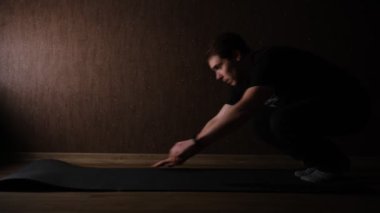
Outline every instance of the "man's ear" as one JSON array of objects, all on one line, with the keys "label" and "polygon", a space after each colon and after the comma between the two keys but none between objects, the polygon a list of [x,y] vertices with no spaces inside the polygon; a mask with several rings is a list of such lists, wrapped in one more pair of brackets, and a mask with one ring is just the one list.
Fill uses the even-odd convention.
[{"label": "man's ear", "polygon": [[235,52],[234,50],[234,58],[236,61],[240,61],[241,59],[241,55],[240,51],[236,50]]}]

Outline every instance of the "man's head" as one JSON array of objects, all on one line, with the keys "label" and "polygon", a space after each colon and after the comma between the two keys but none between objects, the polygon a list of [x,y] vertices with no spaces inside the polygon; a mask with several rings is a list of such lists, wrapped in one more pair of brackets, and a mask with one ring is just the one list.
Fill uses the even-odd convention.
[{"label": "man's head", "polygon": [[210,46],[207,52],[207,57],[208,63],[210,68],[215,72],[217,80],[221,80],[226,83],[232,86],[235,86],[239,77],[239,73],[237,71],[237,63],[250,52],[250,48],[246,43],[241,37],[240,35],[233,33],[223,33],[215,38],[210,44]]}]

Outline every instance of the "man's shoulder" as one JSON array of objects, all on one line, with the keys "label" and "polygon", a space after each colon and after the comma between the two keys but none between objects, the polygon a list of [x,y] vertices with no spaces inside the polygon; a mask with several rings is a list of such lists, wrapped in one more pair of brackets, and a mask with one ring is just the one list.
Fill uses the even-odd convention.
[{"label": "man's shoulder", "polygon": [[256,49],[255,50],[253,54],[253,59],[255,66],[256,64],[256,69],[262,68],[263,69],[268,68],[270,64],[276,64],[284,60],[291,55],[294,55],[295,52],[298,52],[298,49],[293,47],[282,45],[274,45],[270,46],[263,46]]},{"label": "man's shoulder", "polygon": [[284,53],[299,52],[303,52],[307,51],[299,48],[283,45],[273,45],[271,46],[263,46],[257,49],[256,49],[255,53],[257,54],[261,54],[278,53]]},{"label": "man's shoulder", "polygon": [[319,57],[318,57],[310,51],[305,49],[283,45],[275,45],[271,46],[265,46],[260,48],[256,50],[255,56],[257,64],[258,63],[263,63],[265,64],[270,63],[268,64],[273,63],[280,65],[281,64],[289,64],[300,63],[312,60],[319,59]]}]

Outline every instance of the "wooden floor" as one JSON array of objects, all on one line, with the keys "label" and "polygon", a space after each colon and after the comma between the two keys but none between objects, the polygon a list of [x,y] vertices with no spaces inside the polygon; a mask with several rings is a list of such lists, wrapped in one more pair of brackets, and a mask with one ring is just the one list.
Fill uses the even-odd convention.
[{"label": "wooden floor", "polygon": [[[316,212],[320,213],[333,212],[355,213],[380,212],[380,196],[373,195],[353,194],[323,194],[301,193],[238,193],[234,192],[230,193],[210,192],[0,192],[0,212],[4,213],[21,212],[29,213],[36,212],[148,212],[254,212],[262,213],[278,212],[295,212],[309,213]],[[380,184],[380,172],[377,168],[373,169],[367,168],[365,169],[355,168],[353,172],[375,177],[379,180],[376,184]],[[85,161],[77,161],[80,165],[104,167],[121,167],[120,162],[114,164],[110,162],[104,163],[94,161],[85,163]],[[26,164],[26,162],[4,166],[0,171],[0,177],[7,175]],[[129,164],[128,167],[145,167],[150,165],[150,163],[140,163],[138,164]],[[188,167],[203,167],[196,163],[188,164]],[[269,163],[261,163],[256,162],[256,166],[261,165],[261,168]],[[126,167],[124,163],[122,167]],[[206,164],[202,164],[204,168]]]}]

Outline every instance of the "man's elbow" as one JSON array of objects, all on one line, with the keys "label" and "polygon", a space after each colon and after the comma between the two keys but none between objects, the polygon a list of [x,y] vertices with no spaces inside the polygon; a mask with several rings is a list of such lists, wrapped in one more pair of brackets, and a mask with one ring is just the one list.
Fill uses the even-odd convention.
[{"label": "man's elbow", "polygon": [[257,100],[256,101],[252,101],[248,102],[247,101],[243,101],[234,105],[233,108],[234,110],[242,116],[248,117],[252,117],[256,115],[255,114],[259,113],[266,107],[265,105],[265,101]]},{"label": "man's elbow", "polygon": [[249,118],[254,114],[254,110],[250,108],[240,107],[237,106],[233,109],[231,109],[237,117],[242,118]]}]

